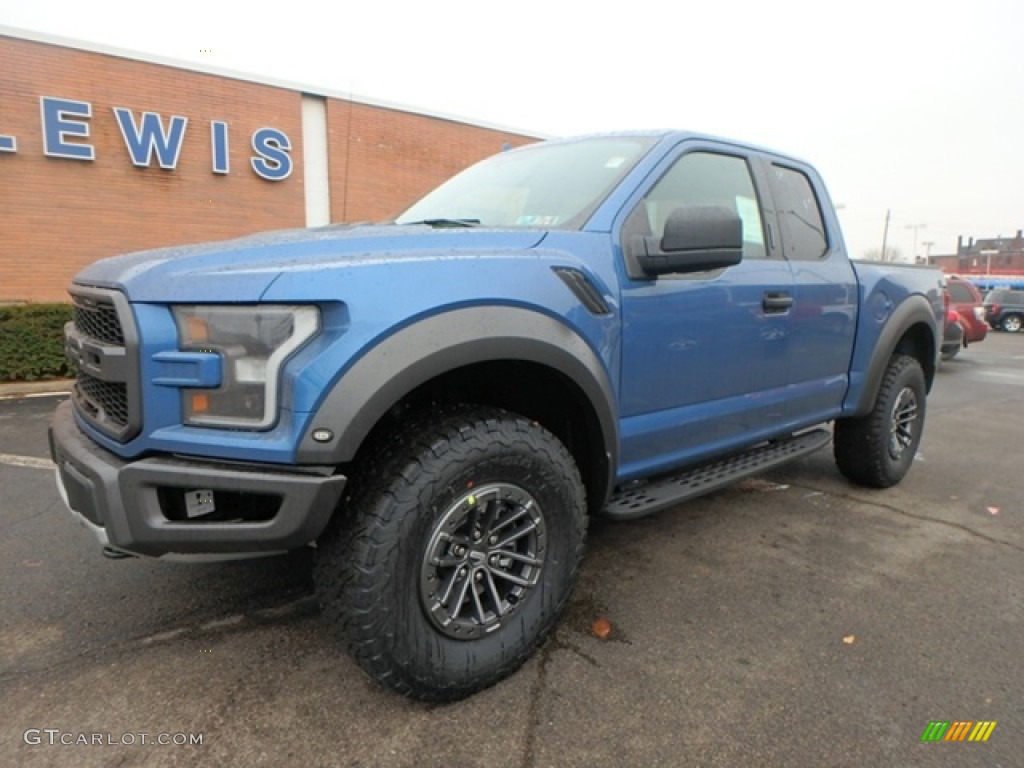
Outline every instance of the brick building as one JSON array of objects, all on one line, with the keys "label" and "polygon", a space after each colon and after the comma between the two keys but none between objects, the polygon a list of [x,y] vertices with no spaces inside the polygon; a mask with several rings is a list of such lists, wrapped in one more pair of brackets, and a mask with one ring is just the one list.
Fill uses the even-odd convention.
[{"label": "brick building", "polygon": [[534,137],[291,85],[153,59],[0,27],[0,302],[65,301],[67,283],[82,267],[102,257],[153,247],[233,237],[261,230],[381,219],[397,213],[439,182],[506,145],[527,144]]},{"label": "brick building", "polygon": [[956,253],[929,256],[929,263],[939,267],[945,272],[965,276],[1016,277],[1024,278],[1024,232],[1017,230],[1015,237],[980,238],[975,240],[972,236],[965,241],[963,236],[958,237]]}]

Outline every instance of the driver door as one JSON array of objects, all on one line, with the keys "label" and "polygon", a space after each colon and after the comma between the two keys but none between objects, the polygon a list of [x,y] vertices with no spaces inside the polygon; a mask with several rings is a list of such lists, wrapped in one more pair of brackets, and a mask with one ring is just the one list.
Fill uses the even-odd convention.
[{"label": "driver door", "polygon": [[764,225],[775,220],[759,194],[750,159],[741,153],[730,154],[715,146],[688,142],[679,150],[624,219],[619,238],[626,260],[632,247],[645,237],[659,238],[672,211],[683,206],[724,206],[739,215],[743,225],[743,257],[737,266],[690,274],[626,277],[622,293],[623,327],[621,386],[622,442],[620,482],[690,463],[776,433],[784,423],[793,282],[790,267],[772,245],[771,230]]}]

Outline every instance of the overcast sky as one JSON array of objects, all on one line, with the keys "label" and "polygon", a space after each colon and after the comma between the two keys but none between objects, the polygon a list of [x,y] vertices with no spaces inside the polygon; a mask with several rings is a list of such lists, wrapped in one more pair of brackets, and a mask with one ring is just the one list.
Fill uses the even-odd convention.
[{"label": "overcast sky", "polygon": [[295,0],[276,4],[179,1],[164,4],[91,0],[0,0],[0,24],[283,80],[534,133],[557,136],[629,128],[680,128],[720,134],[797,155],[817,166],[829,186],[853,256],[880,247],[887,208],[892,210],[889,241],[910,258],[917,224],[917,252],[950,253],[958,236],[1011,236],[1024,226],[1024,5],[1020,0],[974,0],[964,2],[781,0],[696,3],[637,0],[607,4],[531,0],[503,3],[461,0],[358,2]]}]

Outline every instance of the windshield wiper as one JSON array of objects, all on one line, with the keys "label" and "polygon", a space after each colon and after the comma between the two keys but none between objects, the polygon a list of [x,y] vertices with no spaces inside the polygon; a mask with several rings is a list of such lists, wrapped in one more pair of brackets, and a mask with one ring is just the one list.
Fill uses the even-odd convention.
[{"label": "windshield wiper", "polygon": [[428,225],[435,228],[450,228],[473,227],[481,223],[480,219],[458,218],[433,218],[419,221],[409,222],[404,222],[404,224],[411,225]]}]

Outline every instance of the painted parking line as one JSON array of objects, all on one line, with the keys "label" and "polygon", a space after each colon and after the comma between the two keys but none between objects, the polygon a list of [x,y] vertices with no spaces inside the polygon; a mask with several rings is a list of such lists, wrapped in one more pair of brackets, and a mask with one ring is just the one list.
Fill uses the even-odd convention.
[{"label": "painted parking line", "polygon": [[978,370],[975,375],[985,378],[991,378],[1014,381],[1020,381],[1024,382],[1024,372],[1020,372],[1009,370]]},{"label": "painted parking line", "polygon": [[12,454],[0,453],[0,465],[24,467],[49,470],[53,470],[55,466],[51,460],[37,457],[13,455]]},{"label": "painted parking line", "polygon": [[17,400],[43,398],[61,397],[65,397],[71,394],[69,390],[62,390],[50,392],[45,392],[23,393],[18,392],[10,394],[2,394],[3,389],[0,389],[0,400]]}]

